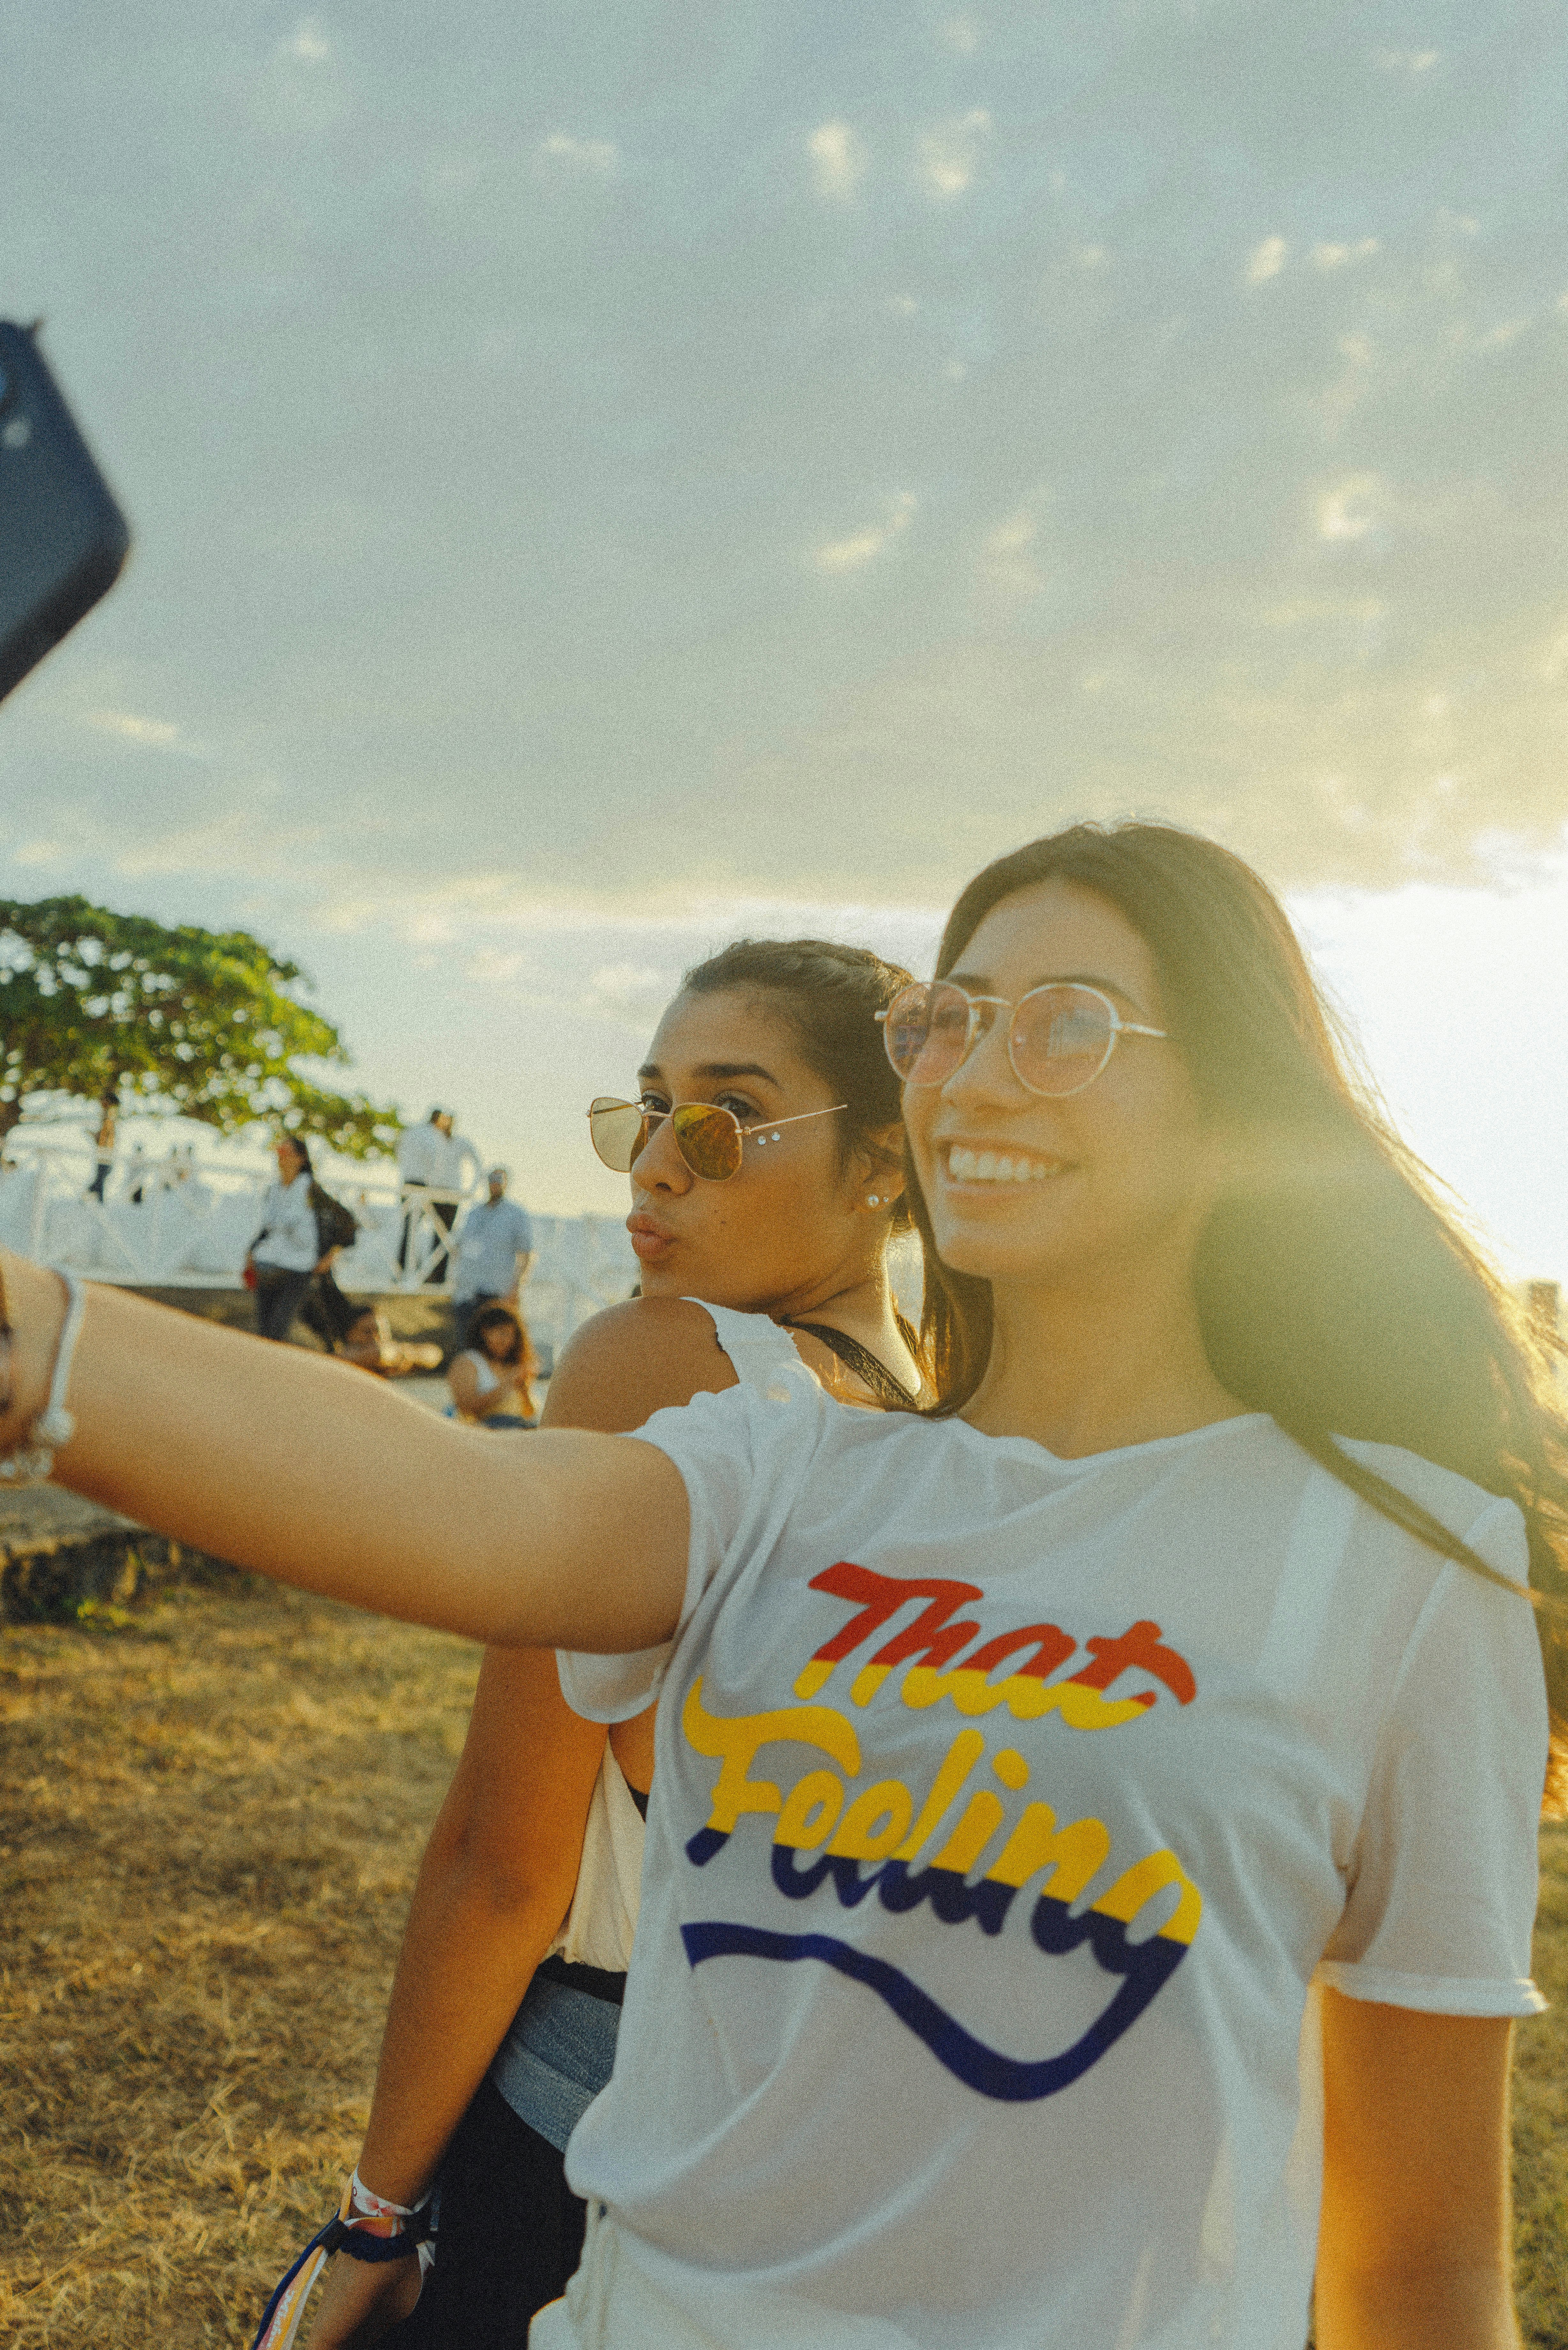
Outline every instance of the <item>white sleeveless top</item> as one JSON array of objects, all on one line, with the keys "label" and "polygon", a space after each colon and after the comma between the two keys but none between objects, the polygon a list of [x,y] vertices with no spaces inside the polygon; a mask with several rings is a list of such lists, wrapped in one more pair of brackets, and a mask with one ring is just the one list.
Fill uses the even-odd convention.
[{"label": "white sleeveless top", "polygon": [[[566,1921],[546,1955],[617,1972],[628,1967],[639,1912],[645,1826],[627,1782],[608,1742],[592,1796],[576,1889]],[[741,1382],[776,1400],[802,1378],[816,1385],[787,1332],[763,1314],[746,1314],[693,1299],[711,1318],[720,1346],[732,1365]],[[623,1679],[637,1687],[636,1701],[616,1719],[629,1719],[648,1707],[647,1651],[632,1657],[557,1656],[561,1685],[568,1704],[589,1694],[601,1719],[605,1693],[611,1695]]]}]

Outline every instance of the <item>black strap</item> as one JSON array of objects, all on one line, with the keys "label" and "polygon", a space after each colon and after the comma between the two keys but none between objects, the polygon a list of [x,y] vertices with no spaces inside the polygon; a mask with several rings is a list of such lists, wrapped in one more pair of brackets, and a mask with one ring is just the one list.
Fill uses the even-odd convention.
[{"label": "black strap", "polygon": [[919,1397],[909,1391],[862,1342],[830,1326],[792,1322],[783,1325],[817,1337],[853,1371],[884,1408],[909,1409],[918,1407]]},{"label": "black strap", "polygon": [[568,1961],[556,1953],[542,1960],[536,1970],[537,1977],[559,1985],[585,1992],[593,1997],[618,2006],[623,2003],[626,1978],[624,1971],[602,1969],[578,1962]]}]

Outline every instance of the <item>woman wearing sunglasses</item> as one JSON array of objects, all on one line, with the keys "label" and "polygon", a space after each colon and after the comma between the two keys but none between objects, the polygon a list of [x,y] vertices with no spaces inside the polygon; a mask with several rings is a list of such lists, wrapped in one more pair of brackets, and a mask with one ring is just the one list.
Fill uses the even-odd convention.
[{"label": "woman wearing sunglasses", "polygon": [[[591,2205],[583,2262],[565,2298],[534,2320],[532,2350],[716,2345],[744,2350],[1023,2350],[1085,2344],[1301,2350],[1314,2284],[1318,2350],[1506,2350],[1516,2342],[1508,2286],[1505,2109],[1510,2018],[1529,2013],[1535,1825],[1549,1754],[1543,1649],[1561,1715],[1568,1435],[1507,1297],[1345,1067],[1288,922],[1255,875],[1214,845],[1162,827],[1075,827],[990,867],[958,901],[931,991],[888,1007],[918,1221],[940,1251],[925,1320],[951,1388],[936,1416],[848,1412],[805,1383],[701,1396],[628,1439],[549,1433],[511,1449],[428,1428],[367,1383],[317,1437],[311,1367],[95,1293],[70,1382],[67,1481],[183,1538],[335,1595],[504,1641],[556,1640],[573,1702],[614,1722],[659,1697],[639,1934],[612,2081],[573,2134],[567,2177]],[[14,1261],[17,1399],[0,1439],[62,1441],[72,1336],[53,1277]]]},{"label": "woman wearing sunglasses", "polygon": [[[654,1738],[651,1711],[607,1731],[565,1707],[553,1653],[493,1649],[484,1661],[464,1755],[429,1844],[410,1912],[358,2178],[374,2195],[410,2210],[440,2177],[440,2254],[396,2340],[401,2350],[499,2350],[524,2342],[534,2311],[560,2293],[580,2256],[585,2207],[565,2183],[563,2152],[570,2129],[609,2076],[637,1908]],[[887,1245],[910,1221],[902,1199],[899,1089],[876,1021],[909,975],[865,951],[810,940],[737,943],[691,972],[658,1025],[633,1102],[598,1097],[587,1130],[603,1163],[631,1182],[631,1241],[641,1265],[641,1298],[595,1317],[562,1353],[543,1424],[621,1431],[699,1393],[788,1379],[805,1356],[831,1392],[852,1405],[917,1400],[919,1371],[888,1292]],[[312,2344],[327,2350],[369,2322],[407,2309],[420,2284],[414,2262],[374,2266],[338,2259],[327,2276]]]}]

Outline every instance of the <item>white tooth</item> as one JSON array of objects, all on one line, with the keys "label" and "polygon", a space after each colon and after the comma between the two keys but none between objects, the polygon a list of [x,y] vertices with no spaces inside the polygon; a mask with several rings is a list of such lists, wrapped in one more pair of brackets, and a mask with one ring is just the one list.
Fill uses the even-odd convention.
[{"label": "white tooth", "polygon": [[1030,1168],[1030,1179],[1036,1181],[1044,1180],[1050,1170],[1043,1164],[1035,1163]]},{"label": "white tooth", "polygon": [[994,1180],[996,1170],[996,1154],[984,1150],[978,1155],[973,1170],[975,1177],[982,1181]]},{"label": "white tooth", "polygon": [[1013,1161],[1010,1156],[1003,1154],[998,1154],[995,1160],[995,1180],[1002,1181],[1011,1181],[1013,1176]]},{"label": "white tooth", "polygon": [[1013,1172],[1013,1180],[1018,1182],[1029,1182],[1034,1179],[1036,1169],[1035,1163],[1025,1159],[1020,1159],[1014,1162]]},{"label": "white tooth", "polygon": [[950,1150],[949,1169],[952,1180],[964,1180],[968,1175],[972,1154],[961,1147],[952,1147]]}]

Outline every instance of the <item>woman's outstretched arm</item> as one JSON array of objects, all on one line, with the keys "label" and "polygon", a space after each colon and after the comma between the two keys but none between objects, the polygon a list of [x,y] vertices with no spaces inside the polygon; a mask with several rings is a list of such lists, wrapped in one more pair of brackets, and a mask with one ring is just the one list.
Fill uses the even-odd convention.
[{"label": "woman's outstretched arm", "polygon": [[[557,1430],[513,1446],[444,1421],[372,1381],[348,1381],[338,1365],[223,1329],[105,1288],[91,1288],[68,1394],[77,1434],[57,1455],[57,1480],[151,1526],[237,1564],[357,1606],[494,1643],[622,1650],[656,1645],[672,1634],[684,1588],[690,1516],[680,1476],[659,1452],[633,1440]],[[59,1278],[8,1253],[0,1253],[12,1326],[12,1406],[0,1421],[0,1449],[20,1442],[45,1403],[65,1310]]]}]

